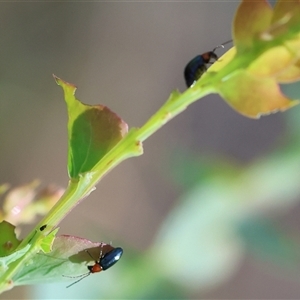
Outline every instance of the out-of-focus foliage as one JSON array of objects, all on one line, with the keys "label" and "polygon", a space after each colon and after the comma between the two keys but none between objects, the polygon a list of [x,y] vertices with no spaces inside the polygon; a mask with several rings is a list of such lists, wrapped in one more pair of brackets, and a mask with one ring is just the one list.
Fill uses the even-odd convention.
[{"label": "out-of-focus foliage", "polygon": [[[181,178],[190,175],[194,177],[187,193],[182,196],[182,200],[166,220],[155,246],[161,247],[161,264],[167,264],[161,269],[171,277],[179,283],[194,288],[206,288],[224,280],[236,270],[250,243],[251,250],[269,257],[272,262],[288,266],[296,266],[300,257],[300,240],[295,239],[288,235],[284,236],[284,230],[277,230],[277,226],[272,227],[272,222],[263,222],[269,213],[275,214],[281,214],[293,208],[299,200],[300,192],[298,177],[300,162],[300,148],[292,149],[288,146],[269,156],[262,158],[246,167],[238,167],[233,173],[236,163],[233,163],[227,174],[217,158],[210,168],[204,163],[197,164],[197,158],[190,156],[186,158],[191,172],[182,173],[178,172],[187,161],[177,162],[177,181],[182,182]],[[185,275],[183,279],[175,270],[183,260],[182,253],[190,253],[184,257],[187,262],[185,266]],[[175,244],[177,240],[180,246],[172,249],[172,265],[167,258],[168,245]],[[194,170],[192,166],[190,161],[194,161]],[[219,173],[216,166],[221,166]],[[206,167],[206,174],[202,171]],[[208,157],[208,162],[213,160]]]},{"label": "out-of-focus foliage", "polygon": [[15,226],[23,224],[29,224],[36,220],[38,215],[44,215],[49,212],[50,208],[56,203],[63,193],[64,189],[50,185],[40,190],[38,188],[40,184],[38,180],[33,181],[33,182],[20,186],[13,188],[9,191],[9,185],[1,185],[0,196],[2,193],[3,201],[2,209],[0,209],[0,221],[4,220],[15,225]]}]

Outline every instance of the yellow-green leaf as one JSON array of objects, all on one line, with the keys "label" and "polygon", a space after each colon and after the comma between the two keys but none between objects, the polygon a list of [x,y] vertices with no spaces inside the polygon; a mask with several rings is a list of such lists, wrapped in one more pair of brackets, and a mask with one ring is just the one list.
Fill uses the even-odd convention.
[{"label": "yellow-green leaf", "polygon": [[219,90],[221,96],[225,99],[227,103],[240,113],[251,118],[259,118],[261,115],[268,114],[278,111],[283,111],[300,103],[298,101],[289,99],[281,93],[280,89],[275,79],[269,78],[261,79],[244,70],[240,70],[228,79],[224,85],[220,85]]}]

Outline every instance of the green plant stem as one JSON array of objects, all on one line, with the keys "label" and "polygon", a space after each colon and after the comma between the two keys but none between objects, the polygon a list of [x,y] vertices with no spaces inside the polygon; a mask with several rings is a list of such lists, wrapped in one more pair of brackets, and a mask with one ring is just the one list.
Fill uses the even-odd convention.
[{"label": "green plant stem", "polygon": [[[41,221],[37,225],[21,243],[17,249],[18,251],[30,243],[30,248],[26,254],[11,264],[9,268],[0,278],[0,292],[10,289],[13,285],[11,280],[23,263],[27,260],[39,250],[39,242],[59,224],[62,219],[85,197],[94,190],[95,186],[100,179],[121,162],[128,158],[143,154],[142,143],[144,141],[174,117],[186,109],[188,105],[210,93],[213,91],[210,84],[204,80],[202,82],[202,88],[199,88],[199,81],[197,84],[197,89],[191,88],[181,94],[178,92],[173,92],[165,104],[139,129],[135,128],[131,129],[127,135],[108,153],[101,159],[91,171],[81,175],[79,180],[74,181],[71,179],[65,192],[55,206],[51,209],[46,217]],[[39,229],[42,225],[48,225],[42,233]]]},{"label": "green plant stem", "polygon": [[197,87],[197,89],[192,89],[194,88],[187,89],[184,93],[180,94],[177,92],[173,92],[170,96],[166,103],[160,108],[158,112],[151,117],[137,132],[135,139],[142,142],[144,141],[164,125],[177,115],[185,110],[189,105],[208,94],[214,91],[210,85],[205,84],[206,81],[202,81],[202,88]]}]

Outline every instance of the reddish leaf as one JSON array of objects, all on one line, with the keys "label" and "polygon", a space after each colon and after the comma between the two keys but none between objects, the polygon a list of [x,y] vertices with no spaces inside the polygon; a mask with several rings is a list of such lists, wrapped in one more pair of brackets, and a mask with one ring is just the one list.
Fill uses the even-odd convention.
[{"label": "reddish leaf", "polygon": [[299,31],[300,27],[300,21],[299,23],[300,15],[300,0],[291,1],[283,0],[278,0],[274,8],[271,24],[271,28],[274,36],[294,34],[294,33]]},{"label": "reddish leaf", "polygon": [[[99,258],[100,250],[99,243],[95,243],[85,239],[73,236],[63,235],[55,238],[52,248],[52,250],[49,254],[38,253],[30,260],[14,278],[13,277],[15,285],[33,284],[50,282],[73,281],[75,280],[66,276],[79,276],[89,272],[87,265],[93,264],[92,258],[84,251],[88,249],[95,261]],[[103,253],[109,252],[113,247],[108,244],[103,244]]]},{"label": "reddish leaf", "polygon": [[259,1],[247,0],[243,0],[238,9],[236,13],[233,25],[234,42],[238,52],[242,51],[253,46],[253,41],[258,37],[258,33],[266,29],[269,25],[271,21],[272,15],[272,9],[268,2],[264,0]]}]

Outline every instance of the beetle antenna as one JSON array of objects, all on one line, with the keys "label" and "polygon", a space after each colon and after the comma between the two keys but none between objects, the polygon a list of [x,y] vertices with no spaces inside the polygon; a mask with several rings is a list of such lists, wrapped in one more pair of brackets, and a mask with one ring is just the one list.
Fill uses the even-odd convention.
[{"label": "beetle antenna", "polygon": [[100,251],[98,261],[95,260],[95,259],[87,249],[85,251],[92,259],[93,260],[96,262],[99,262],[103,255],[103,250],[102,252],[103,247],[103,243],[101,242],[99,246],[100,247]]},{"label": "beetle antenna", "polygon": [[224,48],[224,44],[225,45],[232,42],[234,40],[229,40],[225,42],[220,45],[219,45],[212,50],[212,52],[216,52],[214,51],[219,48]]},{"label": "beetle antenna", "polygon": [[101,257],[102,259],[103,253],[103,243],[101,242],[99,246],[100,248],[99,258],[98,261],[100,262]]},{"label": "beetle antenna", "polygon": [[74,278],[81,277],[76,281],[67,286],[65,287],[68,288],[79,282],[83,279],[91,274],[90,272],[82,275],[76,276],[75,277],[63,275],[65,277]]},{"label": "beetle antenna", "polygon": [[92,259],[93,260],[95,261],[95,259],[88,250],[85,250],[85,251]]}]

